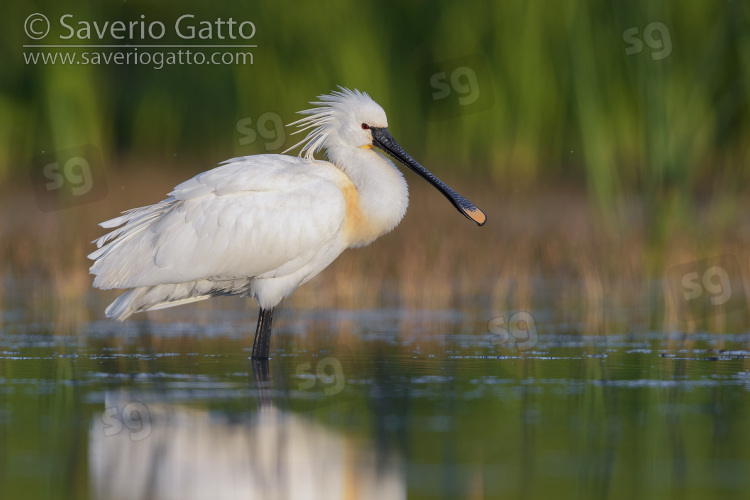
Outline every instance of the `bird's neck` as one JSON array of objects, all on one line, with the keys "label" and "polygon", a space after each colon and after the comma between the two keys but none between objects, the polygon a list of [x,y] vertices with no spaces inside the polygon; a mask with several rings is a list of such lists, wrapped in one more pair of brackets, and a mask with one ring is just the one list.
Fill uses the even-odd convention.
[{"label": "bird's neck", "polygon": [[402,174],[388,159],[372,148],[360,148],[343,147],[327,149],[328,159],[345,173],[351,182],[355,191],[347,200],[347,208],[351,229],[351,247],[367,245],[381,235],[393,230],[402,219],[408,206],[408,187]]}]

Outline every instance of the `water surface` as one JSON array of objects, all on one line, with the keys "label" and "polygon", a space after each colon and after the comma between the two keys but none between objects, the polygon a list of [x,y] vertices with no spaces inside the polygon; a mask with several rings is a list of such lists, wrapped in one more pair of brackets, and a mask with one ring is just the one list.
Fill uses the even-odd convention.
[{"label": "water surface", "polygon": [[[750,488],[749,389],[748,334],[691,334],[643,332],[626,335],[588,336],[560,332],[538,320],[533,346],[522,346],[455,311],[421,312],[381,311],[287,311],[272,339],[272,358],[266,366],[249,361],[252,339],[246,324],[218,320],[209,326],[180,322],[92,322],[76,336],[54,335],[50,325],[5,322],[0,339],[0,477],[4,498],[538,498],[745,498]],[[431,315],[437,323],[420,328]]]}]

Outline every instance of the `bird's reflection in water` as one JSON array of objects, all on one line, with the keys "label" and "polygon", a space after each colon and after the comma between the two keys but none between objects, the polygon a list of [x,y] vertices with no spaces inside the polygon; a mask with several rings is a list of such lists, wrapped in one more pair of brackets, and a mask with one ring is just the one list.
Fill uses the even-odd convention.
[{"label": "bird's reflection in water", "polygon": [[206,499],[243,498],[284,499],[406,498],[405,477],[396,457],[379,457],[374,443],[356,440],[301,415],[279,410],[273,405],[270,393],[267,362],[255,362],[254,370],[261,403],[256,413],[238,418],[236,414],[191,409],[180,405],[156,402],[155,395],[121,392],[107,393],[104,411],[92,419],[89,446],[89,471],[92,497],[100,499]]}]

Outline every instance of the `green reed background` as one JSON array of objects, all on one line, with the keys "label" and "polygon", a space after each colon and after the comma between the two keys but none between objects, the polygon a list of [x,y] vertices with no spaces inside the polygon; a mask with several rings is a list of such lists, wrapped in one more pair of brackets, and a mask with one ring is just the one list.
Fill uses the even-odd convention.
[{"label": "green reed background", "polygon": [[[268,1],[227,4],[188,2],[76,2],[71,5],[48,1],[5,5],[0,104],[0,179],[23,175],[33,155],[86,144],[96,145],[110,163],[124,156],[161,161],[166,168],[187,162],[213,164],[231,155],[266,152],[262,141],[242,146],[238,141],[237,121],[271,111],[287,122],[315,96],[342,85],[367,91],[388,110],[392,133],[417,157],[436,168],[491,177],[498,183],[518,185],[563,180],[585,184],[600,208],[633,194],[680,205],[696,194],[735,194],[750,181],[748,96],[750,92],[750,7],[747,2],[603,2],[590,0],[493,2],[476,0],[465,2],[379,2],[373,5],[342,1],[306,2],[284,5]],[[24,62],[22,44],[33,42],[23,32],[24,18],[37,11],[54,21],[48,41],[62,34],[55,21],[65,12],[73,15],[69,22],[131,20],[162,21],[169,33],[156,43],[202,43],[175,39],[169,32],[179,15],[194,14],[196,21],[233,18],[253,21],[256,26],[254,64],[225,66],[167,66],[160,70],[138,65],[29,65]],[[471,56],[470,63],[487,66],[478,85],[493,98],[488,108],[430,121],[430,95],[436,90],[420,76],[424,67]],[[643,32],[653,22],[660,22],[666,28]]]}]

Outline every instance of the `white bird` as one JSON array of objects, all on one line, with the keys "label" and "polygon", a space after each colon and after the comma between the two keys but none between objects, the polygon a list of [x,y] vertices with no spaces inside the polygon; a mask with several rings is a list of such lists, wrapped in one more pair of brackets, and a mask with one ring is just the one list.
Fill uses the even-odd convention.
[{"label": "white bird", "polygon": [[[374,145],[416,172],[443,193],[461,213],[481,226],[487,221],[484,213],[411,158],[389,134],[385,111],[364,92],[339,87],[339,91],[320,96],[315,108],[299,112],[307,116],[291,124],[301,128],[296,132],[309,131],[304,139],[290,149],[303,145],[298,157],[265,154],[232,159],[177,186],[166,199],[154,205],[128,210],[121,216],[99,224],[105,228],[118,228],[95,241],[98,249],[87,257],[95,261],[89,271],[96,276],[92,285],[101,289],[129,289],[105,309],[108,317],[123,320],[135,313],[180,305],[223,295],[255,296],[260,306],[252,359],[268,359],[273,309],[282,299],[323,270],[346,249],[365,246],[397,226],[408,206],[408,188],[402,173]],[[316,160],[313,154],[325,148],[328,161]]]}]

